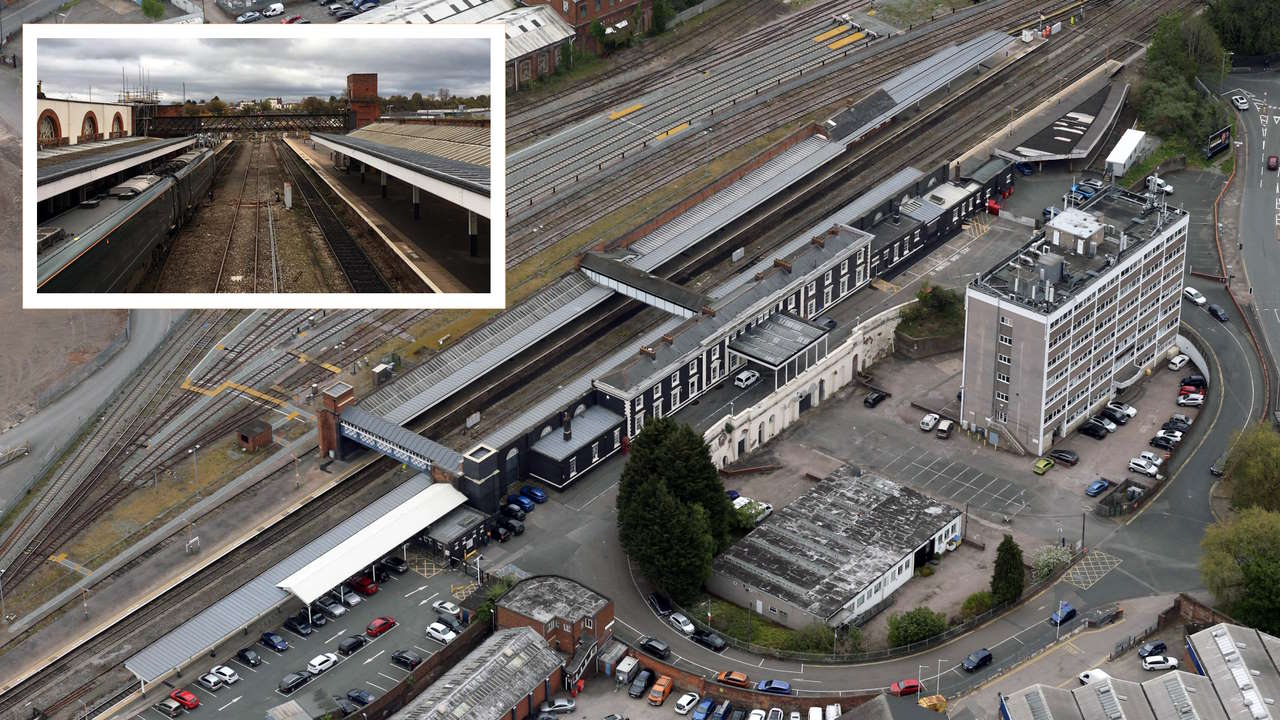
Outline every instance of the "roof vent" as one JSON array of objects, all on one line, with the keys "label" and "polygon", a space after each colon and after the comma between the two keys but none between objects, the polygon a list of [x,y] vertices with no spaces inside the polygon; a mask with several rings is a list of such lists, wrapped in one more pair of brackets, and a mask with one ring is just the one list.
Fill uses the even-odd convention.
[{"label": "roof vent", "polygon": [[656,359],[656,351],[653,347],[645,346],[640,349],[641,353],[648,356],[651,359]]}]

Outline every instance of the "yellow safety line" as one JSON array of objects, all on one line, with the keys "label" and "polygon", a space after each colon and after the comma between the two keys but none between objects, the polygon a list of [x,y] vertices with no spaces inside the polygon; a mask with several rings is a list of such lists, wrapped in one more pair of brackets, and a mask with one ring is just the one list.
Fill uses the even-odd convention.
[{"label": "yellow safety line", "polygon": [[203,388],[193,384],[188,377],[182,384],[182,389],[189,390],[211,397],[215,397],[228,389],[232,389],[259,399],[267,401],[283,407],[287,402],[247,386],[229,381],[224,381],[213,389]]},{"label": "yellow safety line", "polygon": [[611,121],[619,119],[635,112],[643,108],[643,104],[636,104],[627,108],[609,113],[609,118]]},{"label": "yellow safety line", "polygon": [[863,39],[867,36],[865,32],[859,32],[836,41],[828,46],[829,50],[837,50]]},{"label": "yellow safety line", "polygon": [[312,363],[321,367],[335,374],[341,374],[342,369],[329,363],[313,359],[306,354],[290,350],[288,353],[296,357],[300,363]]},{"label": "yellow safety line", "polygon": [[656,140],[662,140],[675,135],[690,127],[689,122],[684,122],[656,136]]},{"label": "yellow safety line", "polygon": [[851,25],[842,25],[833,29],[823,33],[813,38],[813,42],[818,43],[826,42],[828,40],[844,33],[851,29]]}]

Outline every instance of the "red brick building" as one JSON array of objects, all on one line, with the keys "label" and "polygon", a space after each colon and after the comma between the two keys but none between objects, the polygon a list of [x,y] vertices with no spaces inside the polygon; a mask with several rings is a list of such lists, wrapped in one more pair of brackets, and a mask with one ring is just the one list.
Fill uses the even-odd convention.
[{"label": "red brick building", "polygon": [[591,667],[601,648],[611,639],[615,607],[610,599],[574,581],[560,576],[545,575],[525,579],[509,591],[497,602],[495,618],[499,628],[528,627],[538,632],[551,647],[569,657],[565,667],[565,686],[573,684]]},{"label": "red brick building", "polygon": [[[529,0],[529,4],[540,4],[549,6],[563,19],[574,28],[576,34],[586,48],[597,53],[600,49],[591,33],[591,24],[598,20],[606,29],[615,28],[621,23],[627,23],[623,28],[617,28],[614,32],[631,32],[643,34],[652,26],[652,0]],[[632,27],[634,16],[638,6],[640,10],[639,27]]]},{"label": "red brick building", "polygon": [[358,129],[376,121],[380,113],[377,89],[377,73],[356,73],[347,75],[347,87],[346,92],[350,108],[355,116],[355,128]]}]

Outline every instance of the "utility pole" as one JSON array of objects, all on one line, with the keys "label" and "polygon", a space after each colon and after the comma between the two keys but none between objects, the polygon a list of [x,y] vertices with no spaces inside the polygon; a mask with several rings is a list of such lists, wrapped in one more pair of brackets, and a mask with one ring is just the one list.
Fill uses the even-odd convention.
[{"label": "utility pole", "polygon": [[1085,547],[1085,523],[1087,515],[1087,512],[1082,512],[1081,537],[1080,546],[1080,550],[1083,551]]},{"label": "utility pole", "polygon": [[941,695],[940,689],[941,667],[941,663],[946,660],[939,658],[937,662],[936,687],[935,694]]}]

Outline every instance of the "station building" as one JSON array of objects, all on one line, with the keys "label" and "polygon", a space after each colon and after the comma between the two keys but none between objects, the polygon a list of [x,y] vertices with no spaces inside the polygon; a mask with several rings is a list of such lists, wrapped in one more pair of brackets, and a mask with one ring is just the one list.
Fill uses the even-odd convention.
[{"label": "station building", "polygon": [[36,102],[37,122],[37,144],[39,148],[73,145],[107,139],[130,137],[134,135],[133,105],[120,103],[94,102],[44,97],[38,97]]}]

